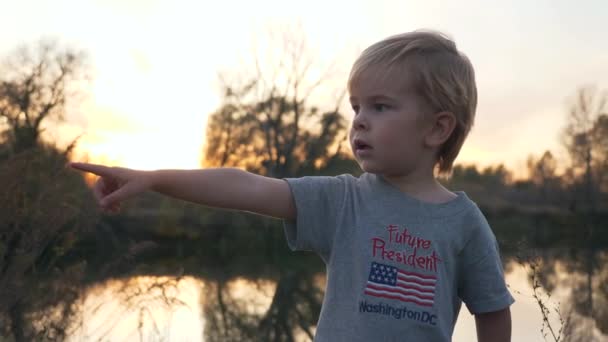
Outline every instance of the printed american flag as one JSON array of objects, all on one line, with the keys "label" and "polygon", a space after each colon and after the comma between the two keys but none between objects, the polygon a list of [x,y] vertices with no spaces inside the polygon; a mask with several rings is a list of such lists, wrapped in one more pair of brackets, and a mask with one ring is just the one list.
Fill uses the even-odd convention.
[{"label": "printed american flag", "polygon": [[432,306],[434,301],[435,286],[437,277],[430,275],[423,275],[412,272],[407,272],[392,266],[372,262],[368,281],[364,293],[368,295],[379,297],[399,300],[405,302],[409,302],[424,306]]}]

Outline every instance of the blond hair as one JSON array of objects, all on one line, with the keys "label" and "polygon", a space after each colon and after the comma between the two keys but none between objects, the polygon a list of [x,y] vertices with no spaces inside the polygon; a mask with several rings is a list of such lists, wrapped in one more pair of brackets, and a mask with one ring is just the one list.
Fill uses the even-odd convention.
[{"label": "blond hair", "polygon": [[376,73],[376,77],[407,77],[410,82],[408,89],[413,91],[422,98],[434,113],[445,111],[452,112],[456,119],[456,125],[451,135],[441,147],[438,153],[436,165],[440,174],[450,174],[453,164],[473,124],[477,103],[477,91],[473,66],[467,57],[462,53],[458,51],[454,42],[442,33],[431,31],[415,31],[389,37],[368,47],[355,62],[351,71],[348,82],[348,89],[352,90],[352,85],[360,79],[364,73],[371,70],[383,69]]}]

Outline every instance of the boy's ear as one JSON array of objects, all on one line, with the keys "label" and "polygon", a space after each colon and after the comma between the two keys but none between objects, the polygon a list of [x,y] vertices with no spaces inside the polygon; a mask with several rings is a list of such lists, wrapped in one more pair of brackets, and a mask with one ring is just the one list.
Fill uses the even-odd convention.
[{"label": "boy's ear", "polygon": [[456,119],[455,115],[451,112],[445,111],[435,113],[430,123],[430,128],[425,138],[425,144],[429,147],[439,147],[448,140],[456,126]]}]

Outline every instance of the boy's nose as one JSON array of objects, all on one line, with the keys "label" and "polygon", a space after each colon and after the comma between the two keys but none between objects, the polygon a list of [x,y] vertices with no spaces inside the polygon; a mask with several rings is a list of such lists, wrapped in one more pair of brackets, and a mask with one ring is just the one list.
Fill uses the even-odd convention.
[{"label": "boy's nose", "polygon": [[368,128],[368,126],[367,122],[363,116],[364,115],[358,114],[353,120],[353,129],[358,130],[364,130]]}]

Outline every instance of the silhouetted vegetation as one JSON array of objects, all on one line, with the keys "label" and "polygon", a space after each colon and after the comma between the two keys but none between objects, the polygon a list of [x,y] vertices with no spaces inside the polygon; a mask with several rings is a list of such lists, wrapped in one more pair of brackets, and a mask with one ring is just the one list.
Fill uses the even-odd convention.
[{"label": "silhouetted vegetation", "polygon": [[81,290],[79,286],[87,263],[79,261],[64,265],[61,261],[79,239],[79,235],[92,228],[97,217],[91,196],[82,178],[65,169],[74,143],[62,150],[41,140],[42,122],[50,120],[61,120],[69,92],[69,82],[79,76],[82,57],[70,50],[60,50],[57,45],[42,42],[34,49],[22,48],[9,58],[2,68],[3,72],[0,82],[0,115],[4,125],[0,147],[0,185],[3,190],[0,199],[0,311],[0,336],[13,336],[17,341],[36,339],[61,339],[65,337],[68,324]]},{"label": "silhouetted vegetation", "polygon": [[[204,208],[150,193],[131,201],[120,215],[100,216],[84,178],[64,168],[76,143],[62,149],[42,139],[42,122],[61,118],[72,93],[67,89],[83,75],[81,54],[70,51],[62,52],[53,45],[40,45],[41,61],[20,51],[0,80],[0,116],[3,120],[0,162],[0,212],[0,337],[17,340],[48,339],[63,340],[75,327],[85,289],[110,279],[127,279],[139,275],[158,276],[159,281],[148,285],[148,290],[174,286],[174,280],[189,275],[205,281],[206,286],[201,303],[205,320],[205,338],[210,341],[291,341],[313,335],[323,296],[324,264],[310,253],[291,253],[286,246],[280,221],[244,213]],[[578,317],[588,317],[601,332],[608,333],[608,273],[604,266],[608,252],[608,117],[605,111],[606,96],[588,87],[578,91],[562,136],[569,160],[558,160],[552,151],[528,158],[528,179],[514,179],[511,171],[501,165],[480,169],[474,165],[457,165],[447,183],[451,189],[466,191],[481,207],[499,239],[506,267],[513,261],[539,261],[529,280],[549,291],[561,286],[572,288],[571,308]],[[240,167],[273,177],[360,173],[345,144],[348,122],[339,110],[342,96],[336,96],[336,103],[323,111],[309,96],[323,81],[323,77],[312,81],[307,75],[311,61],[303,57],[307,45],[287,40],[284,66],[271,80],[263,71],[243,80],[223,83],[224,102],[209,116],[203,165]],[[238,298],[230,288],[235,280],[244,280],[269,290],[270,303],[259,310],[250,309],[254,299]],[[561,331],[565,341],[590,340],[588,324],[574,320]],[[124,301],[134,304],[141,292],[124,289]],[[569,272],[569,283],[564,285],[560,272]],[[163,292],[169,304],[176,302]]]},{"label": "silhouetted vegetation", "polygon": [[229,82],[223,77],[222,91],[224,95],[220,108],[209,116],[203,166],[208,167],[228,166],[245,168],[253,172],[279,178],[328,173],[356,172],[356,165],[348,155],[347,134],[347,121],[343,113],[338,112],[346,92],[337,96],[334,106],[324,110],[311,103],[310,97],[326,80],[327,72],[311,81],[310,76],[314,60],[309,56],[305,38],[285,34],[281,43],[283,52],[271,74],[265,74],[260,68],[260,63],[256,60],[257,72],[246,79],[237,79]]}]

